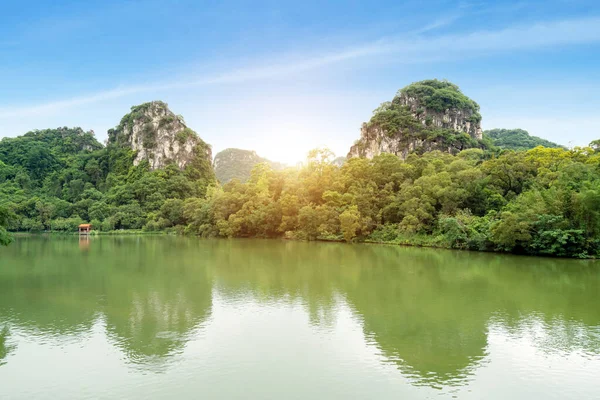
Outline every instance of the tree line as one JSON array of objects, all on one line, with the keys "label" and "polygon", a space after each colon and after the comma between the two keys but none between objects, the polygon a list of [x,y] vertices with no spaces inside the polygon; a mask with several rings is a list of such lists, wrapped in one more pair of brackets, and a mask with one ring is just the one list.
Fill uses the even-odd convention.
[{"label": "tree line", "polygon": [[327,150],[312,150],[303,168],[274,171],[264,164],[255,167],[247,183],[233,181],[221,186],[211,187],[205,197],[185,199],[181,204],[181,218],[187,232],[204,236],[245,237],[282,237],[312,240],[316,239],[399,243],[487,251],[499,251],[554,256],[583,257],[598,256],[600,249],[600,153],[591,148],[566,149],[539,147],[528,151],[505,151],[499,154],[476,149],[464,150],[456,156],[437,151],[426,153],[422,156],[410,155],[405,162],[392,154],[383,154],[372,159],[352,158],[339,168],[332,164],[333,154]]},{"label": "tree line", "polygon": [[34,131],[23,136],[0,140],[0,226],[0,241],[7,242],[9,231],[59,231],[74,232],[80,223],[89,222],[99,231],[121,230],[167,231],[201,236],[287,238],[310,240],[368,241],[445,247],[449,248],[575,257],[599,256],[600,250],[600,153],[596,141],[589,147],[572,149],[539,147],[526,151],[468,149],[454,155],[436,151],[410,156],[404,161],[392,154],[383,154],[372,159],[352,158],[340,166],[330,151],[323,149],[313,150],[302,167],[274,170],[266,163],[256,165],[246,183],[235,179],[221,186],[203,165],[202,171],[170,165],[161,170],[151,170],[146,162],[133,166],[133,152],[124,147],[100,145],[91,133],[76,129],[61,128],[56,130]]}]

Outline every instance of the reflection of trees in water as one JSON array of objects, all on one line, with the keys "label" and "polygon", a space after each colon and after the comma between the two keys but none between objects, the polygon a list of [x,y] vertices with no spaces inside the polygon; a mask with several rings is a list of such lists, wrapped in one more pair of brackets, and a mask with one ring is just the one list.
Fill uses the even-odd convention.
[{"label": "reflection of trees in water", "polygon": [[0,366],[6,363],[5,359],[14,348],[14,345],[9,344],[10,334],[9,328],[5,326],[0,328]]},{"label": "reflection of trees in water", "polygon": [[[430,384],[460,379],[475,362],[483,357],[486,345],[486,327],[487,315],[484,304],[482,310],[469,314],[464,311],[473,307],[472,300],[461,295],[467,286],[471,292],[478,292],[477,281],[466,281],[460,285],[446,284],[434,270],[422,267],[435,263],[439,258],[436,253],[418,252],[416,257],[406,253],[400,261],[396,248],[381,246],[353,246],[342,244],[326,244],[294,242],[274,243],[270,241],[222,241],[214,243],[215,264],[214,273],[220,291],[232,297],[248,291],[262,300],[295,300],[300,298],[306,305],[314,324],[324,320],[331,324],[337,310],[336,294],[344,296],[363,322],[366,335],[375,340],[387,359],[397,362],[403,371]],[[440,296],[445,297],[450,301],[440,302]],[[419,254],[427,255],[425,259],[419,259]]]},{"label": "reflection of trees in water", "polygon": [[[103,315],[110,337],[133,361],[145,366],[179,352],[196,327],[208,318],[211,311],[213,282],[226,301],[251,297],[263,303],[304,304],[314,325],[332,327],[341,301],[347,303],[362,323],[366,338],[376,345],[387,360],[393,363],[416,384],[439,386],[461,384],[485,360],[489,326],[500,327],[509,334],[520,334],[533,319],[546,328],[546,338],[533,344],[543,349],[582,350],[599,355],[600,308],[595,307],[600,287],[600,270],[589,264],[570,261],[387,246],[309,243],[268,240],[204,240],[164,237],[92,238],[89,250],[80,254],[77,242],[67,240],[19,240],[5,251],[13,253],[11,262],[19,265],[0,269],[0,319],[12,320],[21,328],[39,330],[51,336],[87,333],[98,315]],[[2,315],[3,310],[11,310],[10,315]]]},{"label": "reflection of trees in water", "polygon": [[[481,254],[393,247],[373,248],[363,247],[364,251],[356,255],[357,262],[362,264],[360,278],[354,286],[345,286],[348,299],[363,317],[365,332],[372,334],[385,355],[391,360],[397,361],[400,368],[410,373],[417,382],[433,385],[450,385],[462,382],[486,355],[488,321],[502,311],[508,326],[512,323],[522,324],[533,316],[555,322],[548,325],[556,327],[556,321],[561,321],[564,333],[576,329],[587,337],[588,349],[598,348],[600,337],[590,334],[600,322],[600,310],[592,305],[600,287],[600,271],[574,261],[537,259]],[[577,349],[579,345],[573,342],[565,347],[571,350]],[[555,336],[551,329],[549,337]]]},{"label": "reflection of trees in water", "polygon": [[365,334],[374,340],[386,358],[398,365],[401,370],[417,384],[436,386],[458,384],[462,382],[484,357],[487,343],[486,324],[488,313],[487,305],[478,301],[485,289],[479,279],[465,278],[463,272],[456,271],[448,276],[440,273],[439,266],[448,261],[448,254],[445,258],[434,252],[388,247],[369,248],[363,246],[354,256],[361,269],[359,280],[344,283],[348,300],[363,318]]},{"label": "reflection of trees in water", "polygon": [[145,357],[164,356],[180,350],[193,329],[208,318],[212,304],[212,285],[206,269],[202,267],[203,260],[198,258],[193,246],[187,241],[168,241],[156,239],[140,241],[134,253],[128,245],[120,256],[120,267],[114,267],[114,273],[107,274],[106,296],[103,302],[108,330],[116,337],[117,342],[125,348],[132,360],[143,361]]},{"label": "reflection of trees in water", "polygon": [[506,315],[505,324],[520,326],[533,315],[541,315],[548,320],[562,321],[567,327],[572,327],[576,320],[580,330],[587,332],[591,342],[598,343],[589,333],[600,320],[600,312],[592,304],[600,286],[599,272],[575,261],[520,257],[389,246],[332,244],[261,241],[218,241],[212,243],[214,273],[220,291],[232,298],[248,291],[262,301],[281,300],[300,300],[305,303],[314,324],[324,320],[330,324],[336,313],[336,294],[343,296],[363,322],[365,335],[377,345],[387,360],[394,363],[418,385],[455,385],[463,383],[486,358],[489,319],[501,312]]},{"label": "reflection of trees in water", "polygon": [[299,303],[305,305],[312,323],[331,325],[335,322],[336,303],[339,299],[335,294],[339,289],[335,285],[342,271],[339,267],[340,248],[346,246],[334,244],[320,246],[310,243],[269,240],[216,240],[207,242],[211,256],[211,264],[215,281],[220,293],[229,298],[241,297],[249,294],[263,302],[286,302],[290,304]]},{"label": "reflection of trees in water", "polygon": [[[57,337],[85,332],[91,328],[97,311],[96,297],[102,280],[101,269],[95,268],[88,268],[87,263],[80,263],[81,259],[75,254],[78,250],[76,237],[70,244],[66,241],[43,238],[23,238],[16,241],[3,251],[3,257],[0,262],[0,317],[9,320],[14,320],[23,329],[43,332],[46,336]],[[2,266],[6,259],[7,267]]]},{"label": "reflection of trees in water", "polygon": [[209,316],[212,303],[211,294],[211,280],[197,255],[192,242],[154,238],[103,238],[91,241],[90,248],[83,254],[79,253],[77,238],[44,240],[36,239],[18,240],[6,250],[13,253],[11,268],[0,269],[0,318],[3,309],[12,311],[6,317],[25,330],[41,331],[45,336],[63,340],[65,335],[78,337],[89,332],[97,317],[103,314],[107,328],[117,345],[121,347],[132,361],[143,363],[146,359],[167,356],[182,348],[192,330]]}]

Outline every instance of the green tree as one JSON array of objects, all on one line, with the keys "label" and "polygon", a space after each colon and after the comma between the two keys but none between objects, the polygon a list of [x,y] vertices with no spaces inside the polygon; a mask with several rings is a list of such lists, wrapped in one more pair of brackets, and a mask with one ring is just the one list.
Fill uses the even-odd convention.
[{"label": "green tree", "polygon": [[339,215],[340,224],[342,233],[345,241],[350,242],[355,238],[358,231],[361,225],[360,220],[361,220],[361,216],[358,210],[357,206],[351,206]]},{"label": "green tree", "polygon": [[9,223],[10,218],[14,218],[14,215],[10,212],[4,207],[0,207],[0,244],[5,246],[9,244],[13,239],[11,234],[7,231],[7,227]]}]

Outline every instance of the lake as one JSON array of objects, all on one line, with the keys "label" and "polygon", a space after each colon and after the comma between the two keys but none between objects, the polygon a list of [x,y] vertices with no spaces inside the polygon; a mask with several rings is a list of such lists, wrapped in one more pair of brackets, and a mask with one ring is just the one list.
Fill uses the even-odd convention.
[{"label": "lake", "polygon": [[272,240],[209,240],[164,236],[85,237],[21,237],[0,253],[0,398],[12,399],[440,399],[600,399],[600,262],[564,260],[365,244],[312,243]]}]

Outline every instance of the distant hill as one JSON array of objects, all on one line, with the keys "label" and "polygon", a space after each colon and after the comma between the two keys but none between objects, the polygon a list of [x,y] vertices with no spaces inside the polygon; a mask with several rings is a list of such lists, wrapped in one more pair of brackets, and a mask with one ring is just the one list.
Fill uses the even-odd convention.
[{"label": "distant hill", "polygon": [[226,183],[233,179],[237,179],[244,183],[249,178],[252,168],[259,163],[269,163],[273,169],[278,170],[284,169],[285,165],[277,162],[273,162],[265,158],[259,156],[255,151],[232,148],[228,148],[216,154],[214,161],[214,168],[217,179],[222,183]]},{"label": "distant hill", "polygon": [[503,149],[518,150],[528,150],[540,146],[551,148],[563,148],[563,146],[538,137],[529,135],[527,131],[520,129],[493,129],[484,131],[484,135],[490,139],[494,145]]},{"label": "distant hill", "polygon": [[348,159],[344,156],[342,156],[335,158],[332,162],[332,164],[338,167],[340,167],[344,165],[347,160]]}]

